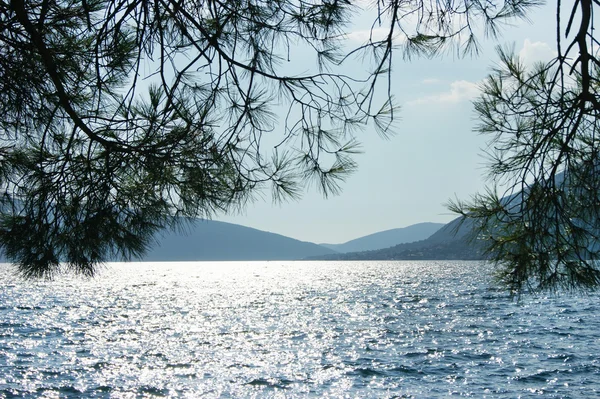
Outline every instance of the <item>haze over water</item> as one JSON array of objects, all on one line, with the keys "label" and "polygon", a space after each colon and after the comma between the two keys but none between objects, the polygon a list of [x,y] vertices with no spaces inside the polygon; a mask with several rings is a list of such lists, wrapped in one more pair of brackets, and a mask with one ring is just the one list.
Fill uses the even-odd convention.
[{"label": "haze over water", "polygon": [[137,263],[110,264],[96,279],[60,278],[55,281],[26,282],[14,277],[9,266],[0,266],[0,397],[134,397],[279,398],[330,397],[391,398],[396,397],[433,398],[451,395],[496,398],[587,398],[600,397],[600,306],[597,295],[526,296],[518,304],[490,283],[489,266],[476,262],[226,262],[220,263]]}]

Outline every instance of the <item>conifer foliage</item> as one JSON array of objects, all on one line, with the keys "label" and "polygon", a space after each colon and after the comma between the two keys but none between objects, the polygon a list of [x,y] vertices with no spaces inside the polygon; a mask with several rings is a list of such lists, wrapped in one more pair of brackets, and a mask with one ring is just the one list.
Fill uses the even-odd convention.
[{"label": "conifer foliage", "polygon": [[[496,34],[499,21],[524,16],[532,0],[464,1],[377,0],[372,29],[386,30],[381,39],[376,35],[354,48],[346,38],[351,20],[367,3],[344,0],[307,1],[299,0],[0,0],[0,245],[3,252],[26,276],[48,276],[63,268],[92,276],[99,262],[115,257],[134,258],[151,245],[156,232],[186,218],[204,217],[238,208],[258,191],[270,186],[275,200],[296,197],[310,181],[326,195],[339,191],[339,183],[356,167],[352,157],[357,151],[356,133],[368,125],[387,135],[397,112],[390,93],[392,54],[431,56],[449,48],[462,54],[477,51],[476,22],[485,25],[487,33]],[[315,67],[306,73],[290,72],[300,50]],[[380,102],[375,91],[384,92]]]},{"label": "conifer foliage", "polygon": [[570,4],[556,3],[556,57],[549,61],[527,66],[510,49],[499,48],[500,63],[483,83],[481,97],[474,103],[479,122],[477,130],[489,137],[488,155],[490,161],[488,169],[492,185],[488,192],[476,196],[470,201],[455,201],[450,207],[475,223],[475,238],[485,242],[490,259],[497,264],[498,278],[515,292],[566,289],[594,289],[600,286],[600,96],[600,72],[599,43],[594,36],[594,11],[598,11],[598,1],[578,0]]}]

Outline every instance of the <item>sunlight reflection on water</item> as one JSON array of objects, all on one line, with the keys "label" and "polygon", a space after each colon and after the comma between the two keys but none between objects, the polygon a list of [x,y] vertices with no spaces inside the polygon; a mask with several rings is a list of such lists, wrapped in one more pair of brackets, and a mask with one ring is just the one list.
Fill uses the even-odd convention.
[{"label": "sunlight reflection on water", "polygon": [[489,266],[473,262],[215,262],[211,263],[117,263],[108,265],[95,280],[63,277],[53,281],[24,282],[14,277],[7,265],[0,272],[0,396],[121,397],[167,396],[202,397],[444,397],[450,394],[478,397],[533,397],[542,393],[547,397],[598,397],[600,388],[600,328],[597,296],[526,297],[521,303],[512,302],[505,292],[489,285]]}]

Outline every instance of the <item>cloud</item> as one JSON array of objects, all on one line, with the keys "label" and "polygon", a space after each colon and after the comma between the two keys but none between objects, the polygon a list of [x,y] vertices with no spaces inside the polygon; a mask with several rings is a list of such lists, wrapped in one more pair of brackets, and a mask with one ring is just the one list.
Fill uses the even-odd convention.
[{"label": "cloud", "polygon": [[[362,44],[366,43],[370,40],[374,41],[378,41],[386,39],[389,33],[389,27],[379,27],[371,29],[363,30],[359,30],[348,33],[345,36],[348,40]],[[392,38],[396,41],[399,40],[401,36],[397,34]]]},{"label": "cloud", "polygon": [[454,104],[463,101],[471,100],[478,96],[480,92],[478,84],[464,80],[461,80],[450,83],[449,90],[435,94],[426,96],[407,102],[407,105],[416,105],[430,103],[437,103]]},{"label": "cloud", "polygon": [[537,62],[547,62],[556,57],[557,53],[550,45],[544,42],[533,42],[529,39],[525,39],[522,48],[519,52],[519,56],[522,61],[525,65],[530,66]]}]

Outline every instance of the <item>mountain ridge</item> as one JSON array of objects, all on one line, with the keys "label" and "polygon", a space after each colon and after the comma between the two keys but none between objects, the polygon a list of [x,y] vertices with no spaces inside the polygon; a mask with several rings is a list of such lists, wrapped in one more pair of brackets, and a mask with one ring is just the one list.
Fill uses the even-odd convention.
[{"label": "mountain ridge", "polygon": [[423,222],[400,228],[390,229],[369,234],[346,242],[341,244],[332,244],[320,243],[319,245],[344,253],[349,252],[357,252],[381,249],[404,243],[419,241],[429,237],[446,225],[442,223]]},{"label": "mountain ridge", "polygon": [[249,227],[225,222],[201,219],[188,222],[186,228],[186,232],[174,231],[163,231],[156,239],[157,245],[153,246],[140,260],[145,261],[202,261],[285,260],[299,260],[308,257],[336,253],[333,250],[308,242],[298,240],[275,233],[268,232]]},{"label": "mountain ridge", "polygon": [[309,258],[315,260],[481,260],[485,259],[484,247],[482,243],[470,240],[469,234],[472,230],[471,220],[461,221],[461,218],[456,218],[450,222],[426,239],[408,243],[404,243],[378,250],[331,254],[325,256]]}]

